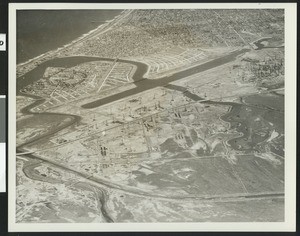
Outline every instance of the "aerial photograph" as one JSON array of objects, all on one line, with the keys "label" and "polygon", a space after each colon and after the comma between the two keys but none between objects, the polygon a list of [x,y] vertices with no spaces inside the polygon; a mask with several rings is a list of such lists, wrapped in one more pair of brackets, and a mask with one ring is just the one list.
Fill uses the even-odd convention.
[{"label": "aerial photograph", "polygon": [[17,47],[16,88],[16,195],[15,223],[156,223],[181,222],[285,222],[285,151],[284,102],[285,66],[284,9],[192,9],[181,9],[18,10],[16,16]]}]

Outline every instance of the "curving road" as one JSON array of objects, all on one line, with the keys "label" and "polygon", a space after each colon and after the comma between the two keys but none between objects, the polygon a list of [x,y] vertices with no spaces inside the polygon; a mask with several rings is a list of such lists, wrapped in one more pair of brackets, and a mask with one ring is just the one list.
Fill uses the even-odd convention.
[{"label": "curving road", "polygon": [[[160,86],[166,86],[172,82],[203,71],[225,64],[234,60],[238,56],[250,50],[248,49],[241,49],[230,53],[230,54],[208,62],[157,80],[148,80],[143,77],[147,70],[147,66],[142,63],[119,59],[119,62],[129,63],[138,66],[133,76],[134,82],[137,87],[133,89],[123,92],[83,105],[82,108],[91,108],[101,106],[120,99]],[[100,186],[114,189],[119,191],[123,191],[135,195],[153,197],[165,199],[169,198],[174,199],[183,199],[187,198],[207,200],[208,199],[217,199],[221,196],[212,196],[208,197],[204,196],[167,196],[152,194],[136,188],[116,184],[101,178],[73,169],[66,165],[31,154],[27,154],[28,157],[47,162],[60,168],[75,173],[84,178]],[[71,67],[89,61],[113,61],[116,59],[91,57],[72,57],[70,58],[59,58],[45,62],[38,67],[24,75],[23,78],[19,78],[18,85],[18,93],[20,94],[19,90],[31,83],[38,80],[44,73],[45,69],[49,66]],[[36,96],[31,96],[40,99],[22,109],[23,114],[33,114],[34,116],[49,115],[60,115],[64,117],[73,117],[70,121],[66,122],[63,126],[58,127],[36,138],[17,147],[17,151],[21,151],[26,145],[38,142],[43,138],[47,138],[59,131],[75,123],[80,121],[81,117],[73,115],[69,115],[58,113],[51,113],[47,112],[41,113],[35,113],[31,111],[32,108],[44,102],[44,99]],[[234,106],[239,106],[238,104],[229,102],[202,101],[209,104],[214,104]],[[191,94],[189,95],[195,100],[201,100],[201,98]],[[244,195],[237,195],[236,197],[244,197]],[[265,196],[269,196],[274,193],[270,193]],[[254,197],[260,196],[255,194]],[[25,94],[25,96],[30,96],[30,95]]]}]

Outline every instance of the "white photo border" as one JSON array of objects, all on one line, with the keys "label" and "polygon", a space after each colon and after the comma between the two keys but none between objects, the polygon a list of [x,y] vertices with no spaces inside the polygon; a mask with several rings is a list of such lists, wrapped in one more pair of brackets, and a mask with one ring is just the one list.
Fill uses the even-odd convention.
[{"label": "white photo border", "polygon": [[[228,231],[234,232],[239,231],[273,232],[280,231],[292,232],[296,230],[296,79],[296,67],[297,27],[297,3],[166,3],[162,4],[156,3],[143,4],[131,3],[114,3],[110,4],[94,3],[9,3],[9,87],[8,94],[9,102],[8,123],[9,127],[8,144],[8,195],[9,199],[8,208],[8,232],[90,232],[109,231],[114,232],[145,231],[160,232],[167,231],[171,232],[184,231],[213,231],[215,232]],[[207,8],[224,9],[272,9],[276,8],[285,10],[285,158],[285,222],[250,222],[214,223],[210,222],[198,223],[88,223],[15,223],[16,215],[16,105],[16,10],[61,9],[192,9],[190,8],[209,9]]]}]

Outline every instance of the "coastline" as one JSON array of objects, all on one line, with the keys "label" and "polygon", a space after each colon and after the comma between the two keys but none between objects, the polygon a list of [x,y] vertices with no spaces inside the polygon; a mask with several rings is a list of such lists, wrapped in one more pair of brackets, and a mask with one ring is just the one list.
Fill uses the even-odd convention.
[{"label": "coastline", "polygon": [[[52,50],[46,52],[28,60],[24,62],[17,64],[17,71],[21,68],[19,67],[28,66],[32,63],[36,64],[44,61],[53,58],[54,55],[71,46],[76,44],[100,30],[99,34],[100,32],[101,34],[101,30],[105,30],[106,27],[109,27],[110,24],[112,24],[128,11],[130,9],[125,9],[112,19],[104,21],[106,22],[100,25],[94,29],[93,29],[88,32],[81,35],[70,42],[62,46]],[[26,73],[27,72],[23,73],[22,74],[22,75]]]}]

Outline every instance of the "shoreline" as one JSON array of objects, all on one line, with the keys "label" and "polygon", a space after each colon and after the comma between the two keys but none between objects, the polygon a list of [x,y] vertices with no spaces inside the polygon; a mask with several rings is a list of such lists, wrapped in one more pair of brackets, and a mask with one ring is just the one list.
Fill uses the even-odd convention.
[{"label": "shoreline", "polygon": [[27,66],[27,64],[34,63],[40,63],[35,61],[40,60],[41,60],[45,57],[50,56],[48,57],[54,56],[52,55],[60,52],[60,51],[65,49],[77,43],[90,35],[91,35],[102,28],[104,28],[108,26],[108,25],[116,20],[122,16],[128,9],[124,9],[118,15],[113,18],[109,20],[107,20],[102,24],[101,24],[94,29],[90,30],[89,32],[85,33],[71,41],[71,42],[64,44],[64,45],[52,50],[48,51],[30,59],[24,62],[16,64],[18,71],[18,67]]}]

